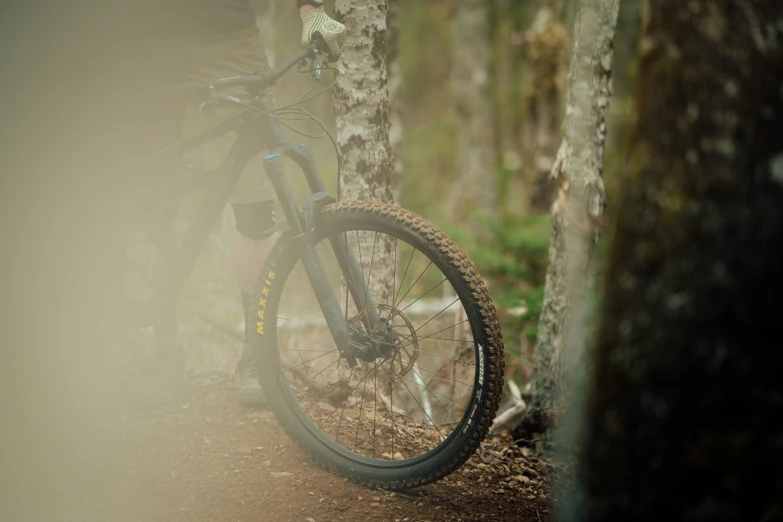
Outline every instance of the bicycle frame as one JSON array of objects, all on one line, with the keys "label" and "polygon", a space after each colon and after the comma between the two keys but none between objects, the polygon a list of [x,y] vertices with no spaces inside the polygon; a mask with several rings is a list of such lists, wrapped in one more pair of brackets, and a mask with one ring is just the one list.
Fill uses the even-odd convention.
[{"label": "bicycle frame", "polygon": [[[169,257],[161,283],[154,288],[153,295],[145,310],[132,319],[134,326],[154,326],[156,337],[176,335],[176,301],[191,273],[213,225],[218,220],[249,160],[266,148],[270,153],[263,158],[266,173],[274,189],[287,222],[289,233],[293,235],[304,267],[330,330],[339,350],[352,367],[356,362],[355,357],[361,349],[352,340],[347,324],[310,236],[314,222],[298,208],[285,177],[282,158],[286,155],[297,164],[305,176],[311,195],[305,201],[303,207],[313,215],[318,205],[329,197],[309,147],[303,143],[293,147],[289,145],[285,130],[281,124],[260,112],[240,111],[208,128],[160,150],[142,161],[140,167],[150,166],[164,157],[174,154],[182,154],[226,133],[237,130],[238,136],[223,164],[218,168],[199,173],[190,173],[168,187],[165,192],[165,200],[176,199],[187,193],[206,188],[206,198],[182,240],[180,248],[168,252]],[[329,238],[343,274],[351,274],[352,284],[348,285],[357,310],[371,309],[372,303],[362,277],[353,277],[361,272],[361,268],[344,237]],[[269,114],[274,108],[268,93],[262,91],[253,98],[252,106]],[[374,327],[377,314],[367,314],[368,327]]]}]

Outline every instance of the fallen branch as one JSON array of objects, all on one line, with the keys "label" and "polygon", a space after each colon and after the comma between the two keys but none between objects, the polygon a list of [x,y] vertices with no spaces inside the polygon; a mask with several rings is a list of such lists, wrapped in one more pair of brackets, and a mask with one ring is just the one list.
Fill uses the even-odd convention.
[{"label": "fallen branch", "polygon": [[495,433],[504,428],[515,425],[520,418],[527,412],[527,406],[521,396],[520,390],[513,381],[509,381],[509,390],[511,394],[512,406],[507,409],[496,417],[490,430],[490,433]]}]

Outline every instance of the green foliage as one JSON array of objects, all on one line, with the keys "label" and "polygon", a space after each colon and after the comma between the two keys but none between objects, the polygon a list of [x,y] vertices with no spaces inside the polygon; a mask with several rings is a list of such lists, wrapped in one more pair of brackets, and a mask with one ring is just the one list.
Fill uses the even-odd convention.
[{"label": "green foliage", "polygon": [[548,216],[532,215],[534,216],[511,216],[492,229],[492,239],[479,241],[480,248],[473,254],[474,262],[484,267],[495,276],[503,280],[524,282],[537,287],[543,280],[546,264],[551,226]]},{"label": "green foliage", "polygon": [[537,331],[538,318],[542,307],[551,225],[549,217],[540,215],[511,217],[499,222],[492,222],[480,214],[472,217],[484,227],[485,236],[477,237],[471,234],[467,228],[446,227],[447,232],[467,253],[487,281],[498,310],[506,344],[507,358],[512,359],[522,356],[523,338],[527,347],[534,344]]}]

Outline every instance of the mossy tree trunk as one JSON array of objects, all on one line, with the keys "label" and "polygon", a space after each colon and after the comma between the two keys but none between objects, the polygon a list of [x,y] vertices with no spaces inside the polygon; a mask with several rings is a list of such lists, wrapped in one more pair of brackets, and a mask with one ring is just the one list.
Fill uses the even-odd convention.
[{"label": "mossy tree trunk", "polygon": [[783,4],[778,0],[659,0],[652,3],[642,45],[642,55],[636,95],[637,110],[623,200],[618,215],[597,342],[595,385],[589,404],[587,440],[579,471],[581,496],[567,520],[614,521],[642,520],[737,521],[783,519],[783,384],[780,361],[780,300],[783,293],[783,78]]},{"label": "mossy tree trunk", "polygon": [[613,42],[620,0],[580,0],[575,22],[573,51],[568,76],[568,99],[564,124],[565,134],[557,154],[552,173],[557,193],[551,208],[552,230],[543,306],[539,322],[535,372],[533,378],[531,409],[525,421],[526,431],[546,431],[553,413],[564,409],[575,377],[584,344],[584,330],[583,325],[589,266],[592,259],[605,206],[605,193],[602,177],[606,136],[606,118],[612,90],[611,81]]}]

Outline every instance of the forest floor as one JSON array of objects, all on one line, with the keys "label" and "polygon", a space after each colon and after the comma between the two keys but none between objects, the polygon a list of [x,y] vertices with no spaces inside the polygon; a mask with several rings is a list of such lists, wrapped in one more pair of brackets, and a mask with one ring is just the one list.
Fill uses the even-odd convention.
[{"label": "forest floor", "polygon": [[192,383],[176,401],[164,407],[123,416],[116,477],[127,505],[118,507],[135,520],[147,522],[266,521],[324,522],[329,521],[457,521],[506,520],[544,522],[554,519],[552,493],[559,476],[556,463],[538,456],[533,449],[519,447],[503,437],[489,438],[463,468],[437,483],[409,491],[397,493],[366,488],[349,482],[314,465],[282,430],[269,409],[249,410],[235,405],[236,388],[232,379],[219,376]]}]

